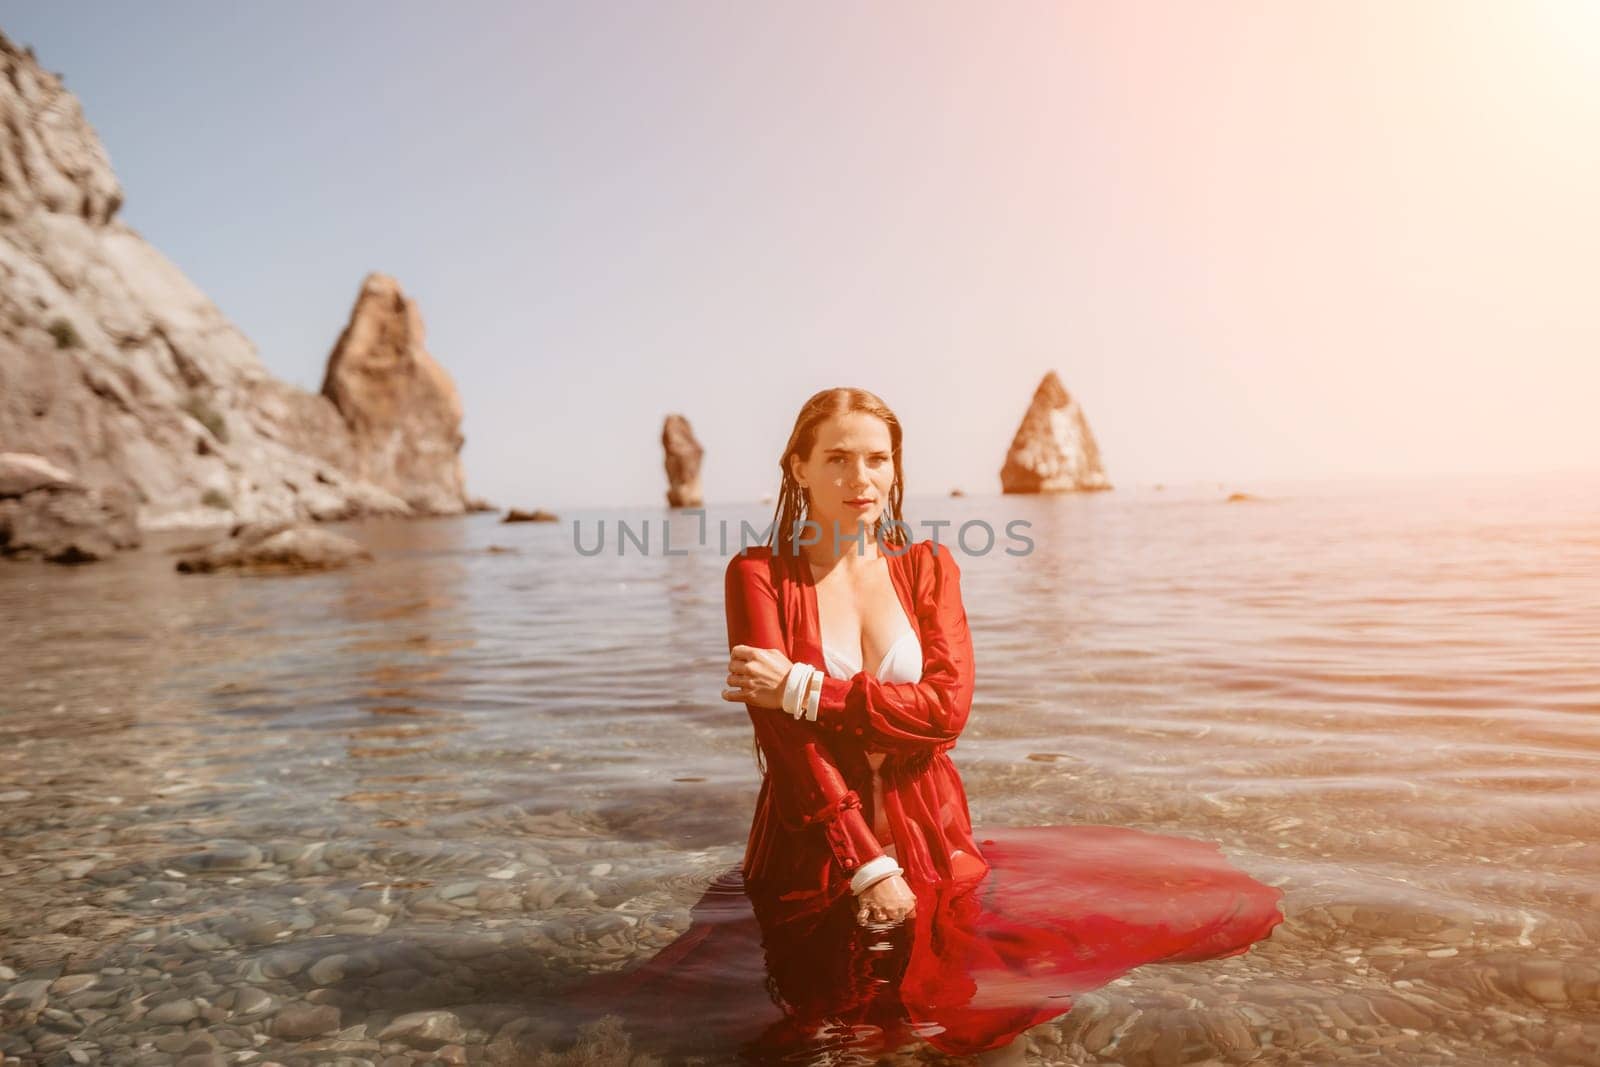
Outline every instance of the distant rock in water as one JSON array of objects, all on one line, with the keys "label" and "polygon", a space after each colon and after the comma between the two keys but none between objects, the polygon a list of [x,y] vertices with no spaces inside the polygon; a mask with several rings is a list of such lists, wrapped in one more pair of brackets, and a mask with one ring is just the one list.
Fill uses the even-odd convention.
[{"label": "distant rock in water", "polygon": [[135,501],[127,489],[111,485],[94,490],[82,485],[68,472],[35,455],[23,453],[0,453],[0,556],[41,558],[54,563],[83,563],[105,558],[119,549],[136,547],[142,540],[135,521]]},{"label": "distant rock in water", "polygon": [[524,510],[514,508],[509,510],[502,520],[502,523],[537,522],[552,522],[559,521],[557,515],[542,509]]},{"label": "distant rock in water", "polygon": [[701,484],[701,463],[704,450],[698,442],[686,417],[671,413],[665,420],[662,436],[668,485],[667,499],[670,507],[703,507],[703,492]]},{"label": "distant rock in water", "polygon": [[138,526],[148,529],[225,524],[239,520],[329,520],[377,514],[459,513],[466,508],[459,463],[460,409],[453,387],[421,349],[420,326],[395,287],[370,280],[329,366],[329,396],[311,394],[275,379],[263,367],[253,346],[177,268],[117,217],[124,196],[105,152],[73,93],[0,34],[0,440],[7,451],[34,454],[63,469],[88,493],[129,494]]},{"label": "distant rock in water", "polygon": [[1039,493],[1104,490],[1112,488],[1102,467],[1099,451],[1081,407],[1071,398],[1054,371],[1049,371],[1038,386],[1008,451],[1000,476],[1003,493]]},{"label": "distant rock in water", "polygon": [[394,279],[376,272],[367,276],[348,322],[329,359],[321,392],[334,404],[350,431],[355,450],[349,465],[355,475],[396,495],[421,514],[449,514],[465,512],[467,505],[460,454],[462,406],[452,380],[424,348],[424,326],[416,303],[405,296]]},{"label": "distant rock in water", "polygon": [[1255,501],[1260,498],[1245,492],[1232,492],[1224,501],[1229,503]]},{"label": "distant rock in water", "polygon": [[371,553],[359,542],[315,526],[259,523],[241,526],[227,539],[199,550],[179,560],[175,569],[185,573],[206,573],[224,570],[243,570],[255,572],[293,572],[329,570],[372,559]]}]

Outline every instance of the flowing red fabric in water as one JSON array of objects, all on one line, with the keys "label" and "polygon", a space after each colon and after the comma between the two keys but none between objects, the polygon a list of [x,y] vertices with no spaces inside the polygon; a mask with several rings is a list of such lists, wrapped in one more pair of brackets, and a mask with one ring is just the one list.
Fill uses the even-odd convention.
[{"label": "flowing red fabric in water", "polygon": [[[948,755],[970,714],[975,673],[958,567],[950,549],[924,541],[885,555],[893,584],[922,644],[924,669],[918,682],[888,683],[863,670],[850,679],[826,678],[817,722],[746,704],[767,763],[742,867],[725,873],[693,907],[690,929],[641,968],[595,978],[573,993],[572,1008],[621,1014],[637,1036],[722,1050],[750,1062],[770,1062],[829,1049],[887,1052],[918,1038],[958,1056],[1003,1046],[1027,1028],[1069,1011],[1073,994],[1098,987],[1144,963],[1211,960],[1243,953],[1281,921],[1280,892],[1230,865],[1213,842],[1094,824],[997,829],[975,839],[961,779]],[[783,649],[791,660],[824,668],[814,584],[807,561],[762,547],[734,557],[726,572],[728,644]],[[885,851],[872,832],[869,750],[887,753],[881,768],[884,815],[917,905],[911,918],[887,927],[860,927],[848,880],[857,867]]]}]

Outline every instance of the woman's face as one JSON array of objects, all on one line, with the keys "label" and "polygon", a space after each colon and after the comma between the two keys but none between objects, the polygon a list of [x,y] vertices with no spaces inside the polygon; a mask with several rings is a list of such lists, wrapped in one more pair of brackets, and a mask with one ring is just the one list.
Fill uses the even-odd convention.
[{"label": "woman's face", "polygon": [[895,474],[889,426],[876,416],[858,411],[830,417],[819,424],[811,456],[803,462],[799,456],[791,456],[791,468],[796,481],[810,493],[810,518],[821,525],[818,544],[827,544],[836,527],[840,537],[855,537],[864,523],[867,530],[884,515]]}]

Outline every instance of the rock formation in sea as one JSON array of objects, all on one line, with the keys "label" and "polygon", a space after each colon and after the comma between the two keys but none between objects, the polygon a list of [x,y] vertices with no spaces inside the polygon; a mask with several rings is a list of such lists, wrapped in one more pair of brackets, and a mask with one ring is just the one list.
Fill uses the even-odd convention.
[{"label": "rock formation in sea", "polygon": [[223,541],[187,551],[175,566],[182,573],[207,573],[226,570],[236,570],[257,573],[279,573],[330,570],[373,559],[370,551],[352,539],[312,525],[290,523],[255,523],[238,525]]},{"label": "rock formation in sea", "polygon": [[544,522],[555,522],[559,520],[557,515],[544,509],[527,509],[510,508],[502,519],[501,523]]},{"label": "rock formation in sea", "polygon": [[88,493],[128,493],[141,529],[215,525],[246,521],[328,520],[371,515],[453,514],[488,506],[465,496],[459,456],[461,408],[452,383],[423,348],[420,316],[392,280],[374,274],[363,286],[349,325],[333,351],[322,396],[274,379],[262,365],[252,344],[182,272],[118,217],[124,195],[100,141],[58,76],[42,69],[33,55],[0,35],[0,451],[33,454],[54,465]]},{"label": "rock formation in sea", "polygon": [[404,295],[395,279],[376,273],[367,276],[346,326],[329,358],[321,393],[331,401],[348,427],[355,450],[348,466],[359,477],[396,495],[416,511],[430,515],[464,511],[466,499],[460,453],[464,440],[461,430],[462,406],[451,378],[424,348],[424,326],[416,303]]},{"label": "rock formation in sea", "polygon": [[668,482],[667,499],[670,507],[703,507],[703,493],[700,474],[703,449],[695,437],[687,418],[679,414],[671,414],[666,417],[662,433],[662,443],[665,454],[665,465]]},{"label": "rock formation in sea", "polygon": [[1099,450],[1081,407],[1070,395],[1053,370],[1046,373],[1035,393],[1010,446],[1000,473],[1003,493],[1038,493],[1107,490],[1112,488],[1102,466]]}]

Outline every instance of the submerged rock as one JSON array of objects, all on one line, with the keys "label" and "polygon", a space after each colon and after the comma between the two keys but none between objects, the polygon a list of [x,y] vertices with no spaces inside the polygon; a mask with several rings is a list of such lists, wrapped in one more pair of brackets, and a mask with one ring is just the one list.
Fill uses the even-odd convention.
[{"label": "submerged rock", "polygon": [[372,559],[371,553],[360,543],[322,528],[304,525],[276,528],[270,525],[245,528],[239,534],[179,560],[175,569],[185,573],[205,573],[229,569],[272,572],[288,572],[328,570]]},{"label": "submerged rock", "polygon": [[400,1041],[417,1048],[434,1049],[464,1040],[466,1035],[459,1019],[453,1013],[443,1010],[424,1010],[401,1015],[394,1020],[377,1035],[382,1041]]}]

